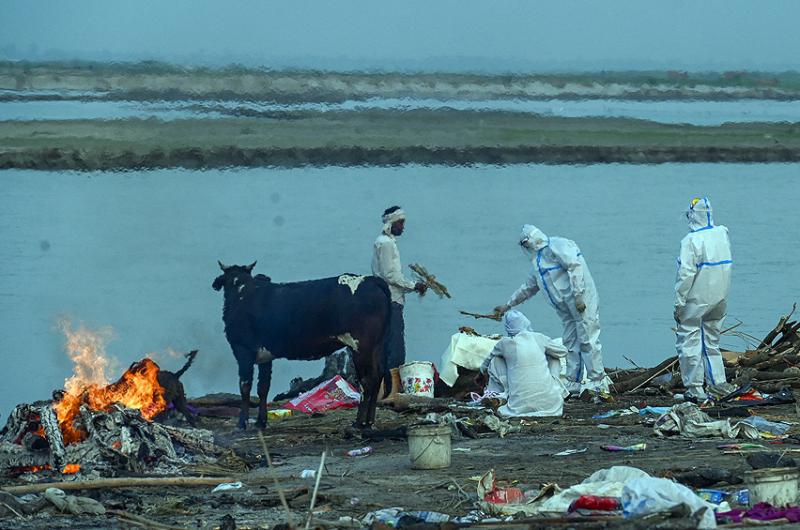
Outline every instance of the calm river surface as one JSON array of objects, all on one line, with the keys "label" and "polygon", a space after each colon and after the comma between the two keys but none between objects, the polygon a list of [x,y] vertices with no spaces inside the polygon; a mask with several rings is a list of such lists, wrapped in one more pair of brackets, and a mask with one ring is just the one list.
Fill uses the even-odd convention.
[{"label": "calm river surface", "polygon": [[[176,369],[183,361],[165,353],[199,348],[200,354],[184,381],[190,396],[216,391],[237,392],[236,365],[223,335],[221,294],[210,289],[219,259],[229,264],[259,261],[256,269],[278,282],[333,276],[343,272],[368,273],[373,241],[380,229],[380,213],[389,205],[400,204],[408,211],[407,232],[399,241],[403,263],[419,262],[437,275],[453,294],[453,300],[411,297],[406,308],[408,358],[438,361],[457,327],[468,324],[485,333],[501,331],[498,323],[461,318],[457,310],[486,311],[504,301],[524,279],[530,267],[516,243],[521,224],[536,223],[547,233],[575,239],[583,251],[599,289],[606,365],[627,366],[623,354],[643,365],[652,365],[673,353],[672,289],[679,241],[688,229],[681,215],[692,196],[705,193],[713,199],[717,223],[730,227],[735,264],[729,317],[743,320],[741,329],[761,337],[800,297],[797,203],[800,165],[673,164],[653,166],[614,165],[566,166],[255,169],[228,171],[169,170],[117,173],[3,171],[0,199],[0,342],[4,381],[0,389],[0,414],[19,402],[48,398],[72,371],[56,321],[62,315],[93,328],[109,326],[115,331],[107,351],[119,361],[119,370],[151,351],[165,368]],[[322,363],[276,361],[271,395],[287,388],[290,377],[318,375]],[[539,331],[559,337],[560,323],[542,295],[521,306]],[[724,342],[737,349],[745,345],[732,336]]]}]

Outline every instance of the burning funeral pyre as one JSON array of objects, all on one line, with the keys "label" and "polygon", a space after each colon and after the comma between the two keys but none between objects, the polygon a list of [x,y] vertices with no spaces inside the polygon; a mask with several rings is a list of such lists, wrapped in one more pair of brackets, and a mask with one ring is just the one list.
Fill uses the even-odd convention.
[{"label": "burning funeral pyre", "polygon": [[72,474],[77,473],[110,476],[126,471],[165,473],[175,472],[178,465],[207,460],[211,455],[220,453],[209,430],[185,429],[154,423],[153,419],[168,408],[165,390],[158,381],[159,367],[152,359],[146,358],[132,364],[117,381],[107,384],[108,360],[104,353],[105,338],[102,333],[93,333],[82,329],[74,332],[64,324],[68,352],[74,363],[74,374],[66,380],[64,390],[53,392],[53,400],[18,405],[10,415],[6,425],[0,433],[0,474],[13,476],[28,473]]}]

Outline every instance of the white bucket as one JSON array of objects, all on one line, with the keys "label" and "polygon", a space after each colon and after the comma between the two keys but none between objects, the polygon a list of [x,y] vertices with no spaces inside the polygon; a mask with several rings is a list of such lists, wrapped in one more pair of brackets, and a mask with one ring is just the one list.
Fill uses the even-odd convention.
[{"label": "white bucket", "polygon": [[434,372],[433,363],[426,361],[417,361],[401,365],[399,371],[403,393],[413,395],[427,397],[434,397]]},{"label": "white bucket", "polygon": [[409,453],[412,469],[438,469],[450,467],[451,462],[451,435],[452,431],[450,425],[419,425],[409,427],[407,433],[409,448]]},{"label": "white bucket", "polygon": [[769,468],[750,471],[745,472],[744,482],[748,486],[751,505],[763,501],[777,507],[791,505],[796,505],[800,499],[800,469],[793,467],[784,468]]}]

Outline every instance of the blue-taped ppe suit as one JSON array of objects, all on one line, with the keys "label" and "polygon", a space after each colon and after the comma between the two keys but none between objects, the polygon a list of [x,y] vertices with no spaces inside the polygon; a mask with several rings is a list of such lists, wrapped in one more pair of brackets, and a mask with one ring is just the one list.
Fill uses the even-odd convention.
[{"label": "blue-taped ppe suit", "polygon": [[693,199],[686,214],[691,232],[682,239],[675,288],[676,297],[674,314],[677,325],[677,347],[682,379],[687,390],[687,396],[701,399],[705,398],[704,384],[715,385],[727,382],[719,344],[722,323],[726,313],[731,278],[732,260],[728,228],[713,225],[712,210],[710,200],[706,198]]},{"label": "blue-taped ppe suit", "polygon": [[535,295],[540,289],[544,290],[548,299],[562,321],[563,329],[562,341],[569,352],[567,356],[567,389],[575,394],[580,391],[580,382],[583,377],[583,366],[586,365],[588,388],[596,390],[607,390],[606,376],[603,363],[600,340],[599,302],[595,285],[586,263],[576,243],[568,239],[560,237],[549,237],[534,225],[523,225],[519,244],[532,257],[533,267],[528,279],[513,294],[505,306],[512,307],[518,305]]}]

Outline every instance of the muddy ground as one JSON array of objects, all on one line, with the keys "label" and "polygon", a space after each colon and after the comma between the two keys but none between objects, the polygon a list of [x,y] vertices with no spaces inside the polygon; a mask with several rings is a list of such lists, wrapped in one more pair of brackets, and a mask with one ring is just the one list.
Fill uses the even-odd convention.
[{"label": "muddy ground", "polygon": [[[748,468],[744,454],[726,454],[718,448],[720,439],[695,440],[656,437],[644,418],[634,415],[597,420],[591,418],[599,412],[630,406],[673,404],[671,397],[640,394],[619,397],[615,403],[599,404],[568,401],[563,418],[514,421],[522,430],[502,438],[492,432],[482,432],[477,439],[453,438],[452,466],[438,471],[411,470],[406,440],[362,440],[349,427],[356,413],[352,410],[340,410],[313,416],[302,415],[271,423],[263,436],[277,465],[274,469],[297,521],[307,512],[312,479],[299,478],[304,469],[317,469],[322,451],[328,451],[317,503],[319,520],[335,521],[344,516],[360,518],[370,511],[385,507],[401,506],[405,509],[439,511],[455,516],[464,515],[474,508],[476,482],[471,478],[494,468],[500,480],[515,481],[524,489],[538,489],[542,484],[555,482],[564,488],[579,482],[595,471],[615,465],[636,466],[656,476],[669,476],[687,470],[710,467],[731,470],[735,478]],[[164,525],[189,528],[218,528],[229,514],[240,528],[270,528],[287,518],[265,462],[257,430],[237,431],[233,418],[202,418],[202,426],[214,430],[217,443],[231,448],[252,469],[240,475],[230,469],[206,470],[206,475],[234,476],[246,485],[241,489],[225,493],[211,493],[211,486],[94,490],[82,493],[100,500],[107,509],[127,511]],[[22,518],[0,518],[0,528],[129,528],[115,515],[84,517],[39,514]],[[399,413],[383,407],[378,412],[379,429],[390,429],[415,423],[424,411]],[[799,421],[794,404],[754,408],[755,413],[773,420]],[[611,453],[599,449],[602,444],[628,445],[647,442],[647,450],[635,453]],[[344,456],[346,451],[367,445],[374,447],[371,455],[358,458]],[[588,526],[580,522],[559,527],[623,527],[624,521],[612,520]],[[567,456],[552,456],[565,449],[584,449],[588,451]],[[455,411],[455,415],[479,418],[482,413]],[[546,521],[522,525],[532,528],[550,527]],[[780,451],[799,447],[785,444],[771,447]],[[721,484],[717,488],[738,489],[736,485]],[[3,486],[21,483],[17,480],[4,480]],[[771,450],[766,440],[758,442]],[[799,432],[796,425],[789,434]],[[197,475],[197,469],[185,471]]]}]

